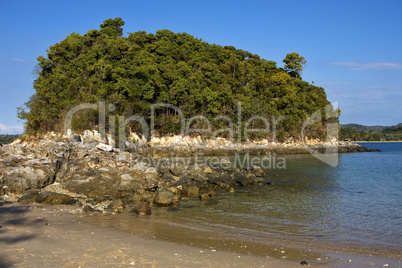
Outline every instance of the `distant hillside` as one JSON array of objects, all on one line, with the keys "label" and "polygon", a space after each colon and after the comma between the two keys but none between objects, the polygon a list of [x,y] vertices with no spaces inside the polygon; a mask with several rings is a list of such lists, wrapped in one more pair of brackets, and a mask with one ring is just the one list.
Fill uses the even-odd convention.
[{"label": "distant hillside", "polygon": [[344,124],[340,126],[341,130],[340,131],[340,139],[349,139],[363,141],[389,141],[402,140],[402,122],[397,125],[393,126],[367,126],[356,124]]},{"label": "distant hillside", "polygon": [[0,134],[0,143],[3,144],[7,144],[12,142],[16,139],[17,139],[19,135],[10,135]]},{"label": "distant hillside", "polygon": [[340,128],[351,128],[360,131],[365,131],[369,133],[380,133],[388,126],[368,126],[357,124],[345,124],[340,126],[342,127]]}]

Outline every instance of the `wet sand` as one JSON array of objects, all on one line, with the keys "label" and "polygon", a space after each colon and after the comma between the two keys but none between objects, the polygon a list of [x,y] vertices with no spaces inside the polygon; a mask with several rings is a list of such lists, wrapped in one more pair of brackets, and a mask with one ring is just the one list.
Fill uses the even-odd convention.
[{"label": "wet sand", "polygon": [[0,267],[129,267],[133,266],[142,267],[301,267],[299,262],[235,253],[212,249],[205,249],[161,240],[145,238],[140,235],[130,234],[96,226],[87,223],[79,217],[86,217],[80,214],[74,215],[70,207],[26,206],[13,203],[0,206],[0,245]]}]

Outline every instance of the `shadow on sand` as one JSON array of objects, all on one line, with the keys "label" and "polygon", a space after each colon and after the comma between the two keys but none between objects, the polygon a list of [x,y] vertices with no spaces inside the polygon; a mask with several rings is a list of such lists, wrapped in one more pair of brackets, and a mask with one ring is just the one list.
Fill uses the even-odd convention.
[{"label": "shadow on sand", "polygon": [[[11,245],[16,244],[36,238],[39,235],[33,234],[14,235],[11,231],[17,227],[32,226],[36,224],[45,224],[46,220],[44,219],[32,219],[25,216],[26,213],[30,211],[29,207],[22,206],[18,205],[8,202],[3,201],[0,205],[0,245]],[[10,267],[15,266],[5,255],[0,253],[0,268],[6,267]],[[1,247],[4,248],[4,246]]]}]

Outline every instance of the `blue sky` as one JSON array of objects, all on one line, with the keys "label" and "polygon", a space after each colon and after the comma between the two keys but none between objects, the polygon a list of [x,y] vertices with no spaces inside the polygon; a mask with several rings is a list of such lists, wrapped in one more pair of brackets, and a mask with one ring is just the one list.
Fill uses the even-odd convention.
[{"label": "blue sky", "polygon": [[325,88],[329,101],[338,101],[342,112],[341,123],[356,123],[368,125],[394,125],[402,122],[402,1],[396,0],[311,1],[307,0],[269,1],[207,1],[171,1],[104,1],[100,0],[38,1],[0,0],[0,133],[21,133],[23,123],[16,116],[16,107],[21,106],[35,93],[32,85],[35,78],[33,74],[37,56],[45,55],[48,47],[62,40],[74,31],[82,35],[90,29],[99,29],[99,25],[108,18],[120,17],[125,21],[124,34],[141,30],[153,33],[161,29],[168,29],[177,32],[185,32],[210,43],[233,46],[259,55],[263,58],[276,61],[278,67],[283,67],[282,61],[288,52],[296,52],[305,57],[307,61],[302,77],[306,81]]}]

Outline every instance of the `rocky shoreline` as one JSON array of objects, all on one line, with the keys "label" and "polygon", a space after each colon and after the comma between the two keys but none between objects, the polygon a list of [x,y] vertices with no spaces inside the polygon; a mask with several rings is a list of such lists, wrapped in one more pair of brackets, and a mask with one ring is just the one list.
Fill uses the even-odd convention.
[{"label": "rocky shoreline", "polygon": [[[208,147],[166,146],[161,146],[144,149],[140,149],[142,154],[152,157],[190,157],[195,155],[202,156],[231,156],[236,154],[241,155],[265,155],[274,154],[278,155],[297,154],[310,154],[309,150],[302,144],[298,143],[292,144],[258,145],[245,145],[234,147],[224,147],[212,148]],[[317,153],[323,154],[327,152],[348,153],[379,151],[377,150],[371,150],[361,145],[344,142],[346,143],[332,144],[317,144],[308,146],[308,148]]]},{"label": "rocky shoreline", "polygon": [[[0,197],[4,200],[17,200],[21,203],[29,203],[33,202],[52,205],[64,204],[77,206],[85,212],[104,211],[120,212],[129,209],[138,214],[150,214],[153,206],[178,206],[182,198],[196,198],[207,200],[213,197],[217,191],[227,191],[234,192],[236,187],[244,187],[252,185],[269,185],[264,169],[256,165],[241,167],[234,166],[231,162],[224,158],[202,164],[192,163],[188,161],[173,161],[174,157],[203,156],[228,156],[236,154],[267,155],[271,153],[280,154],[291,154],[308,153],[307,149],[299,144],[272,144],[268,146],[256,145],[242,145],[235,147],[215,146],[215,148],[198,146],[167,146],[139,147],[126,152],[92,138],[82,137],[64,140],[54,135],[47,135],[44,139],[6,145],[0,149]],[[341,143],[335,145],[338,152],[361,152],[370,150],[357,144]],[[327,144],[316,144],[310,146],[319,153],[332,148]]]}]

